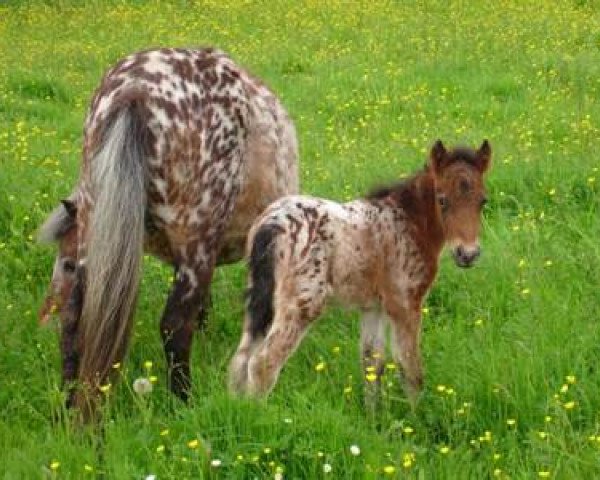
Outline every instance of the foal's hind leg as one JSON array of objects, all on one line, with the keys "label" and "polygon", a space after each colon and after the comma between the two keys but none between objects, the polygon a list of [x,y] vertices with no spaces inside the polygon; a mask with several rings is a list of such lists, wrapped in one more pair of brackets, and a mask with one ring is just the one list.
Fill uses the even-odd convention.
[{"label": "foal's hind leg", "polygon": [[249,315],[245,314],[244,325],[242,337],[239,345],[230,363],[229,370],[229,388],[232,393],[237,394],[242,394],[246,393],[248,381],[248,364],[251,357],[258,346],[265,338],[261,336],[257,337],[252,334],[250,326],[251,322]]},{"label": "foal's hind leg", "polygon": [[251,357],[248,363],[248,370],[247,393],[254,396],[266,396],[271,390],[276,382],[282,367],[298,346],[310,324],[310,321],[302,321],[296,312],[290,311],[280,316],[276,315],[275,320],[263,342]]},{"label": "foal's hind leg", "polygon": [[374,408],[379,390],[385,355],[385,320],[383,312],[373,311],[368,311],[363,314],[361,328],[361,346],[363,374],[365,375],[365,402],[368,408]]},{"label": "foal's hind leg", "polygon": [[200,250],[193,259],[182,260],[177,268],[177,272],[160,325],[164,348],[169,370],[169,384],[171,391],[186,402],[191,384],[190,379],[190,353],[197,314],[204,307],[214,267],[214,256]]}]

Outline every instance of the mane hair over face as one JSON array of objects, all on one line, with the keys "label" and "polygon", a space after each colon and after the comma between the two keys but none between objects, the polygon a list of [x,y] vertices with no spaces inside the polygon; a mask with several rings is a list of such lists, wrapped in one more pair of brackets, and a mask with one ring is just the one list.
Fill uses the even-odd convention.
[{"label": "mane hair over face", "polygon": [[446,165],[453,164],[459,162],[464,162],[472,166],[477,167],[477,152],[471,148],[463,146],[459,146],[448,151]]}]

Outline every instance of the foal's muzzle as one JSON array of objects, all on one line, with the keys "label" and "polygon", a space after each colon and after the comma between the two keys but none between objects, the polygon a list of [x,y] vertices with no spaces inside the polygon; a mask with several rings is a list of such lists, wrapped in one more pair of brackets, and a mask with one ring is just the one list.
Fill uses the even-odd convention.
[{"label": "foal's muzzle", "polygon": [[480,256],[481,250],[478,245],[473,247],[468,247],[458,246],[452,251],[456,265],[462,268],[467,268],[472,266],[476,259]]}]

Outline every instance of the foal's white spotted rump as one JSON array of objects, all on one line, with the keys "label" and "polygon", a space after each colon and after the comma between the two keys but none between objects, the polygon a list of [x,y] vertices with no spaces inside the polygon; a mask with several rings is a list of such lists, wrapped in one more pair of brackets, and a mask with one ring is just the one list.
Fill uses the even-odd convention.
[{"label": "foal's white spotted rump", "polygon": [[329,299],[334,298],[349,306],[357,307],[364,312],[361,338],[363,366],[379,378],[384,364],[384,329],[386,319],[391,323],[394,359],[403,369],[407,393],[413,401],[422,387],[423,378],[419,345],[421,304],[437,273],[439,257],[444,244],[449,244],[458,266],[469,267],[479,254],[478,238],[482,206],[485,202],[483,176],[490,164],[491,150],[486,140],[478,150],[459,148],[447,151],[439,140],[434,146],[427,167],[407,181],[379,190],[366,198],[343,204],[305,196],[288,196],[277,201],[268,208],[252,227],[248,241],[249,264],[249,293],[242,339],[230,368],[230,386],[235,392],[259,395],[268,393],[275,383],[282,366],[298,345],[311,322],[318,316]]}]

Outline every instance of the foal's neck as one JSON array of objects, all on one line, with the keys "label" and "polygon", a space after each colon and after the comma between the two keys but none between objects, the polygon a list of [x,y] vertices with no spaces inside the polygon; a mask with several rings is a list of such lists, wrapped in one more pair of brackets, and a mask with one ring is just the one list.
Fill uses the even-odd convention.
[{"label": "foal's neck", "polygon": [[417,244],[427,256],[437,261],[444,243],[444,231],[437,205],[434,180],[426,171],[422,171],[406,181],[403,188],[395,195],[391,195],[398,208],[401,208],[408,218],[409,223],[414,224]]}]

